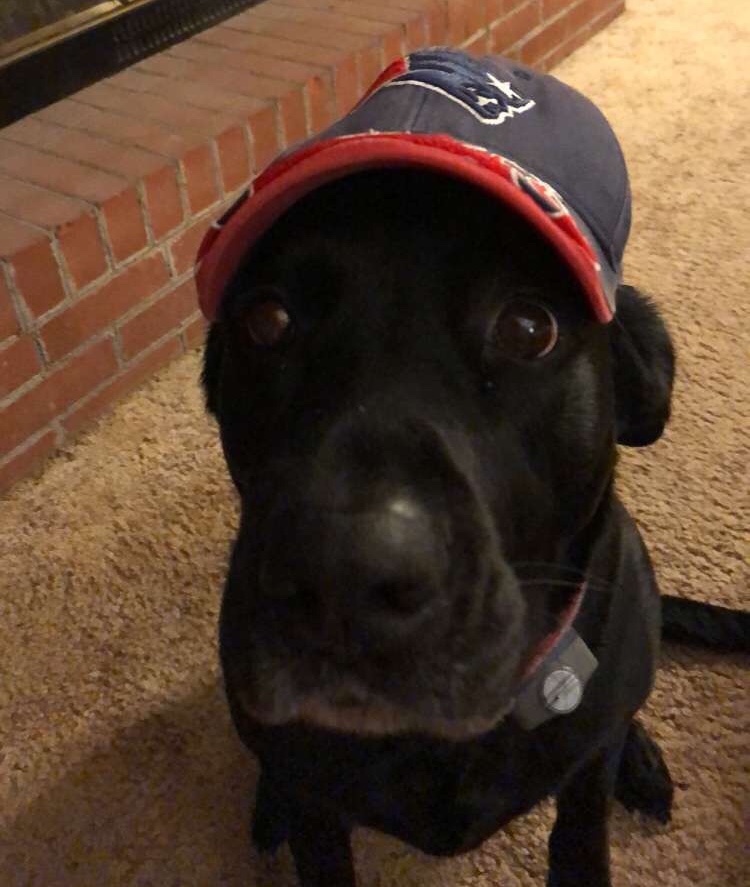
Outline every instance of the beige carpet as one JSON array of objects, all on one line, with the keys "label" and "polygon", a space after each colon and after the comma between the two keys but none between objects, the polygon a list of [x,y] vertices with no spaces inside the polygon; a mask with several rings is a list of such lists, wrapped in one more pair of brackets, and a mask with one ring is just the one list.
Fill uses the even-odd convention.
[{"label": "beige carpet", "polygon": [[[215,887],[288,887],[293,883],[289,856],[261,862],[247,849],[246,823],[256,771],[234,738],[217,684],[215,626],[225,556],[235,519],[232,495],[225,479],[214,429],[203,414],[197,388],[198,356],[190,355],[161,374],[76,445],[53,462],[41,478],[21,485],[0,503],[0,885],[47,887]],[[747,69],[750,5],[744,0],[631,0],[628,13],[559,68],[558,73],[599,101],[622,138],[633,178],[636,213],[627,266],[629,278],[656,294],[674,329],[681,357],[675,416],[666,438],[650,451],[625,454],[622,485],[650,543],[665,590],[748,607],[748,463],[749,237],[747,170],[750,109]],[[737,887],[750,884],[742,817],[749,812],[747,660],[669,649],[646,718],[664,747],[678,785],[674,823],[655,829],[618,810],[613,821],[614,884],[653,887]],[[546,806],[466,858],[435,862],[381,836],[357,834],[356,849],[362,887],[529,887],[542,884],[550,809]]]}]

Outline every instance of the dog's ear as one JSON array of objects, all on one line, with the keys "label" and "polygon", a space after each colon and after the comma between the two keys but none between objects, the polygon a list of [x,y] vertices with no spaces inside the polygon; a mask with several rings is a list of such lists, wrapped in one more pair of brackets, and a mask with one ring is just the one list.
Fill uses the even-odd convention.
[{"label": "dog's ear", "polygon": [[609,327],[615,402],[617,440],[620,444],[636,447],[651,445],[660,437],[669,418],[675,367],[675,355],[672,341],[664,321],[653,303],[632,286],[620,286],[617,293],[617,313]]},{"label": "dog's ear", "polygon": [[203,388],[206,406],[209,412],[216,417],[218,413],[219,385],[224,348],[223,332],[219,323],[212,323],[208,331],[203,358],[203,366],[201,376],[201,381]]}]

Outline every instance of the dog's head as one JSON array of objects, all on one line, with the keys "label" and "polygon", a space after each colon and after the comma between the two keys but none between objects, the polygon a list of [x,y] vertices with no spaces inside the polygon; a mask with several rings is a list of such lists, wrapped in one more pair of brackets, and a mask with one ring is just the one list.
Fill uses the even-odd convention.
[{"label": "dog's head", "polygon": [[489,728],[507,711],[518,676],[551,629],[577,584],[569,571],[583,568],[592,525],[611,488],[617,443],[648,444],[660,436],[668,413],[674,359],[666,330],[648,301],[622,287],[616,321],[598,323],[572,275],[534,231],[495,201],[464,183],[423,171],[391,170],[361,173],[319,188],[294,205],[255,246],[227,291],[206,348],[204,379],[208,405],[218,420],[228,466],[241,498],[242,514],[224,599],[222,650],[227,677],[248,713],[273,724],[299,719],[352,731],[420,730],[459,737]]}]

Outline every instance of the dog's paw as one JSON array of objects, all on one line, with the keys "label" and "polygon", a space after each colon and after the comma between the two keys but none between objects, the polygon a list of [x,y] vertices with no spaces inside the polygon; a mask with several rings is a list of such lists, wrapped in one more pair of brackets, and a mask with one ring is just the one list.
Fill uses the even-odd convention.
[{"label": "dog's paw", "polygon": [[638,811],[665,824],[670,821],[674,789],[672,779],[659,747],[651,738],[639,722],[633,721],[629,729],[621,758],[615,786],[615,796],[628,811]]}]

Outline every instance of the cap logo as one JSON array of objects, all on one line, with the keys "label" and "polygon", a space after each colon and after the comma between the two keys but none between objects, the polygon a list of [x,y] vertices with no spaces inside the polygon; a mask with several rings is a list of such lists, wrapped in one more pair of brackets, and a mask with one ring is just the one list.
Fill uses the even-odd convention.
[{"label": "cap logo", "polygon": [[542,210],[552,218],[561,218],[570,214],[563,200],[553,187],[511,160],[502,157],[502,162],[509,168],[511,179],[516,186],[522,190],[538,204]]},{"label": "cap logo", "polygon": [[405,59],[409,68],[383,84],[383,88],[403,86],[417,86],[440,94],[461,106],[483,124],[497,125],[534,107],[535,102],[521,96],[508,80],[502,80],[482,66],[478,61],[459,53],[426,51],[412,54]]},{"label": "cap logo", "polygon": [[551,185],[531,173],[510,159],[496,155],[498,159],[508,170],[510,179],[514,184],[528,196],[573,239],[575,240],[591,262],[597,273],[601,270],[601,266],[594,251],[561,197]]}]

